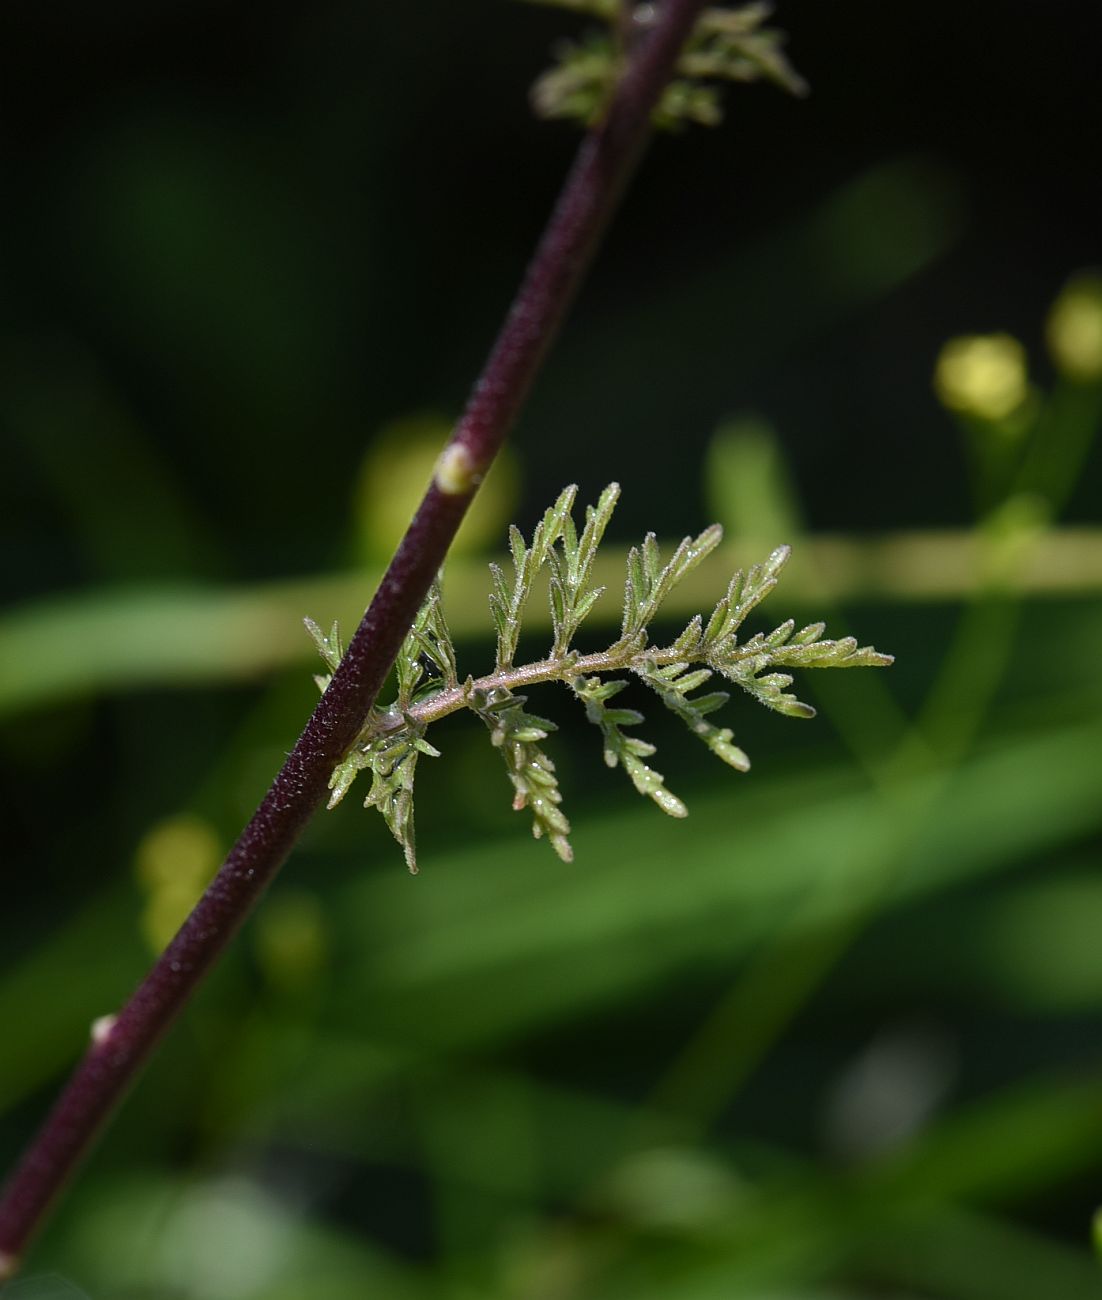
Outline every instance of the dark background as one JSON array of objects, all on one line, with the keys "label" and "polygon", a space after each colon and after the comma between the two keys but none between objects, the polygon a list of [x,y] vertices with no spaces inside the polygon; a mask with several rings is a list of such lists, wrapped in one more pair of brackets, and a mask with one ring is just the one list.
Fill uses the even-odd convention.
[{"label": "dark background", "polygon": [[[260,920],[165,1049],[32,1261],[30,1288],[58,1273],[92,1296],[418,1295],[764,1297],[996,1297],[1096,1294],[1088,1241],[1102,1163],[1097,877],[1098,599],[1029,601],[1002,630],[1008,665],[952,779],[889,853],[869,826],[894,806],[876,782],[896,739],[855,673],[808,729],[738,707],[732,725],[756,761],[750,778],[715,770],[650,709],[669,782],[702,816],[672,829],[599,764],[594,740],[557,700],[566,802],[579,830],[578,867],[564,872],[509,819],[506,786],[473,722],[452,725],[420,797],[424,875],[410,882],[376,817],[347,806],[313,830]],[[163,642],[158,599],[302,578],[289,618],[349,616],[316,577],[344,571],[365,600],[382,551],[364,521],[387,492],[356,487],[364,456],[397,421],[443,428],[460,408],[577,144],[573,127],[533,119],[525,96],[555,40],[585,28],[578,15],[508,3],[252,5],[8,4],[0,15],[0,513],[5,604],[0,640],[7,845],[0,924],[0,1003],[11,1048],[0,1056],[0,1156],[14,1159],[92,1018],[123,998],[149,956],[138,919],[152,887],[130,868],[151,830],[185,814],[228,844],[312,702],[304,654],[251,661],[257,631],[196,669],[79,668],[142,658],[94,621],[120,592],[150,602],[143,637]],[[973,526],[965,439],[930,390],[937,352],[951,335],[1008,331],[1025,344],[1038,395],[1054,389],[1043,321],[1068,276],[1099,261],[1097,4],[834,5],[789,2],[775,16],[813,93],[801,102],[761,84],[730,91],[725,125],[657,138],[515,434],[516,482],[498,512],[527,526],[567,480],[588,500],[613,477],[624,486],[613,544],[697,530],[724,506],[706,468],[717,427],[745,416],[767,421],[809,532],[851,536]],[[960,605],[860,590],[842,619],[900,659],[887,687],[912,716],[946,663],[973,672],[954,638]],[[722,1011],[688,1074],[731,1080],[714,1105],[663,1105],[660,1082],[727,996],[771,1026],[729,1067]],[[1096,449],[1083,463],[1064,522],[1096,525],[1102,468]],[[815,907],[822,837],[860,881]],[[877,1128],[878,1087],[918,1108],[904,1136]],[[457,620],[471,669],[493,655],[474,606]],[[70,665],[43,688],[18,685],[39,656]],[[769,829],[779,821],[803,839],[805,879]],[[724,894],[727,861],[747,891]]]}]

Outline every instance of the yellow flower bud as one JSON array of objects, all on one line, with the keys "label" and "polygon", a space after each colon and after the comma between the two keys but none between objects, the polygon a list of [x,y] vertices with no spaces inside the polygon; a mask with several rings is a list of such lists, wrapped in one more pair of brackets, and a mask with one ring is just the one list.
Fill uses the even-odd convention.
[{"label": "yellow flower bud", "polygon": [[942,349],[935,368],[934,387],[940,400],[947,408],[987,421],[1001,421],[1018,409],[1029,395],[1025,351],[1017,340],[1006,334],[966,336],[950,340]]},{"label": "yellow flower bud", "polygon": [[1102,277],[1097,274],[1084,274],[1074,278],[1063,290],[1053,305],[1046,324],[1047,343],[1052,358],[1059,371],[1074,381],[1088,383],[1102,379]]}]

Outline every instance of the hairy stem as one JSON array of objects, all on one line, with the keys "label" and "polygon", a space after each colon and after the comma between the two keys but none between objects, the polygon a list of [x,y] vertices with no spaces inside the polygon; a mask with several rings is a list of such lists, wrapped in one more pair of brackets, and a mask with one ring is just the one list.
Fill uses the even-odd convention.
[{"label": "hairy stem", "polygon": [[436,474],[329,686],[269,790],[212,883],[171,944],[115,1018],[99,1022],[86,1055],[10,1179],[0,1201],[0,1278],[13,1273],[31,1235],[156,1045],[289,854],[310,817],[325,798],[330,772],[355,740],[477,488],[512,425],[647,138],[650,115],[704,0],[665,0],[653,30],[638,42],[605,119],[585,138],[543,236],[465,410],[438,463]]},{"label": "hairy stem", "polygon": [[[465,707],[473,691],[512,690],[552,681],[564,681],[588,674],[599,674],[615,671],[635,671],[649,661],[659,667],[678,662],[697,662],[701,658],[674,648],[657,649],[652,647],[643,651],[625,652],[614,649],[582,656],[572,652],[547,658],[514,668],[503,669],[439,691],[410,706],[405,712],[413,722],[426,726]],[[382,714],[377,726],[365,728],[360,737],[362,742],[390,729]]]}]

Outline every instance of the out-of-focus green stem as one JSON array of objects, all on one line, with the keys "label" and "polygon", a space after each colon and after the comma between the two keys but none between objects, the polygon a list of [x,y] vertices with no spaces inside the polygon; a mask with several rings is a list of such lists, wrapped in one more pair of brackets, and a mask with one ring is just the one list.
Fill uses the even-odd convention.
[{"label": "out-of-focus green stem", "polygon": [[[162,684],[183,685],[260,678],[288,664],[311,661],[315,651],[300,627],[303,614],[353,627],[361,613],[362,595],[379,575],[360,571],[296,581],[239,587],[148,587],[109,589],[39,600],[0,616],[0,717],[82,695]],[[968,600],[988,582],[984,548],[972,531],[903,532],[865,540],[835,535],[801,539],[783,578],[783,593],[789,604],[859,601],[925,602]],[[1024,597],[1041,598],[1097,596],[1102,590],[1102,528],[1056,529],[1035,539],[1012,587]],[[489,578],[485,562],[464,557],[449,561],[445,592],[451,629],[459,638],[487,635]],[[675,590],[664,608],[671,618],[696,611],[712,600],[725,573],[761,558],[728,544]],[[606,549],[597,558],[597,580],[610,589],[591,617],[593,625],[617,620],[627,552]],[[535,599],[526,618],[531,628],[551,625],[547,604]]]}]

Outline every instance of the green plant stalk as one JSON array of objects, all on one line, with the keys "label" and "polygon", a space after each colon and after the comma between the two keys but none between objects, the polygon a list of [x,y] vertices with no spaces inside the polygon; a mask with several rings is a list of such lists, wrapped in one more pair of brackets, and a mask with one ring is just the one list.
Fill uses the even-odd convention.
[{"label": "green plant stalk", "polygon": [[617,671],[635,671],[648,662],[660,667],[693,658],[675,647],[637,651],[613,649],[581,656],[574,652],[549,657],[518,667],[494,672],[442,690],[409,707],[404,715],[380,713],[361,735],[363,741],[401,725],[407,718],[425,727],[468,706],[471,695],[479,691],[487,693],[502,689],[509,690],[552,681],[569,682],[580,676]]},{"label": "green plant stalk", "polygon": [[[359,740],[363,743],[411,722],[420,727],[425,727],[468,706],[472,695],[519,688],[553,681],[570,682],[589,674],[597,675],[617,671],[638,672],[648,665],[659,668],[677,663],[708,663],[707,657],[675,646],[637,650],[632,646],[620,646],[582,656],[575,651],[538,660],[519,667],[500,670],[441,690],[410,706],[402,712],[386,711],[376,713],[362,731]],[[744,655],[731,655],[732,659],[752,655],[754,648],[744,649]]]},{"label": "green plant stalk", "polygon": [[667,0],[651,33],[637,43],[605,117],[585,138],[535,254],[457,428],[442,453],[433,480],[329,686],[272,785],[212,883],[168,948],[118,1014],[96,1021],[87,1053],[0,1195],[0,1280],[13,1274],[33,1234],[157,1044],[275,875],[325,795],[331,771],[355,740],[481,480],[509,432],[647,140],[650,117],[704,0]]}]

